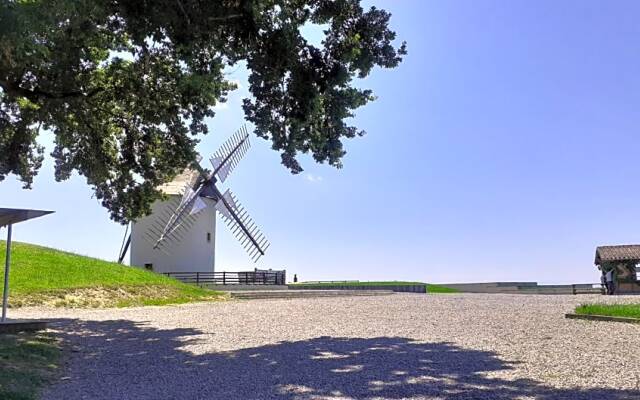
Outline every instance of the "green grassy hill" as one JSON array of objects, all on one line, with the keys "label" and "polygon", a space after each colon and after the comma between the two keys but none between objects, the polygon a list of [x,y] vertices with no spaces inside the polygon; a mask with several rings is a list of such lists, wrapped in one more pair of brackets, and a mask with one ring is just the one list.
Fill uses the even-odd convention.
[{"label": "green grassy hill", "polygon": [[[185,284],[170,278],[140,269],[44,247],[14,241],[12,245],[12,255],[10,277],[10,307],[38,305],[89,307],[103,307],[145,305],[157,305],[216,299],[223,297],[221,293]],[[3,268],[6,242],[0,240],[0,259]],[[4,269],[0,268],[0,280],[4,278]]]}]

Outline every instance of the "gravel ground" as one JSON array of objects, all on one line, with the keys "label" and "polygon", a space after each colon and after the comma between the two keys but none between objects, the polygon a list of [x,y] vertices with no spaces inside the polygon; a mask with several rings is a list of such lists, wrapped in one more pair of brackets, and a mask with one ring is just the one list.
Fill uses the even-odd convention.
[{"label": "gravel ground", "polygon": [[443,399],[640,399],[640,326],[621,323],[568,320],[563,317],[579,303],[594,301],[621,302],[640,301],[638,297],[512,295],[432,295],[398,294],[393,296],[283,300],[259,300],[173,306],[99,310],[31,309],[11,310],[12,318],[47,317],[57,320],[53,325],[70,347],[63,378],[43,395],[45,399]]}]

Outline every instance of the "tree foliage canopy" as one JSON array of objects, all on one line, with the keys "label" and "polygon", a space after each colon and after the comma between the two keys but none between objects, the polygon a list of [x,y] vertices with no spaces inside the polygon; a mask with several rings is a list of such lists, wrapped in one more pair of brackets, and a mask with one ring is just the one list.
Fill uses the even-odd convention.
[{"label": "tree foliage canopy", "polygon": [[[373,7],[365,11],[358,0],[6,0],[0,1],[0,180],[15,173],[29,189],[42,163],[44,150],[36,140],[43,128],[54,134],[55,179],[66,180],[74,170],[84,176],[115,221],[131,221],[149,212],[151,203],[160,196],[155,188],[169,180],[194,160],[198,136],[207,133],[206,118],[214,116],[213,106],[223,101],[236,86],[225,78],[224,69],[245,61],[248,69],[251,97],[242,100],[246,118],[255,125],[255,134],[271,141],[273,149],[281,152],[283,164],[295,173],[303,171],[296,157],[299,153],[310,153],[316,161],[340,167],[344,149],[341,141],[364,133],[345,121],[361,106],[374,99],[371,91],[353,87],[353,79],[366,77],[374,66],[396,68],[405,52],[405,44],[394,46],[395,33],[388,28],[390,13]],[[311,24],[323,27],[325,36],[319,47],[307,42],[300,29]]]}]

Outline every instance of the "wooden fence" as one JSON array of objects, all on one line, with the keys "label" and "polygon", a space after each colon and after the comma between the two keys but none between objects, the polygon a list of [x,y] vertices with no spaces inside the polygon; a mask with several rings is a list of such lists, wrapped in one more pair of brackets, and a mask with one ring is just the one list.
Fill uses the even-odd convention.
[{"label": "wooden fence", "polygon": [[170,272],[164,273],[164,275],[177,279],[185,283],[190,283],[200,285],[284,285],[286,282],[286,271],[264,271],[218,272]]}]

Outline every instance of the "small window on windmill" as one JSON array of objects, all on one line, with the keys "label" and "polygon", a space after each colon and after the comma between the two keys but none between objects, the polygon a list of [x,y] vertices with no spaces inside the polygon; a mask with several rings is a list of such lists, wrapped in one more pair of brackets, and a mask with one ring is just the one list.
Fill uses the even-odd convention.
[{"label": "small window on windmill", "polygon": [[211,241],[211,233],[209,232],[207,232],[206,237],[207,243],[210,243]]},{"label": "small window on windmill", "polygon": [[153,271],[153,264],[151,263],[145,263],[144,266],[145,269],[148,270]]}]

